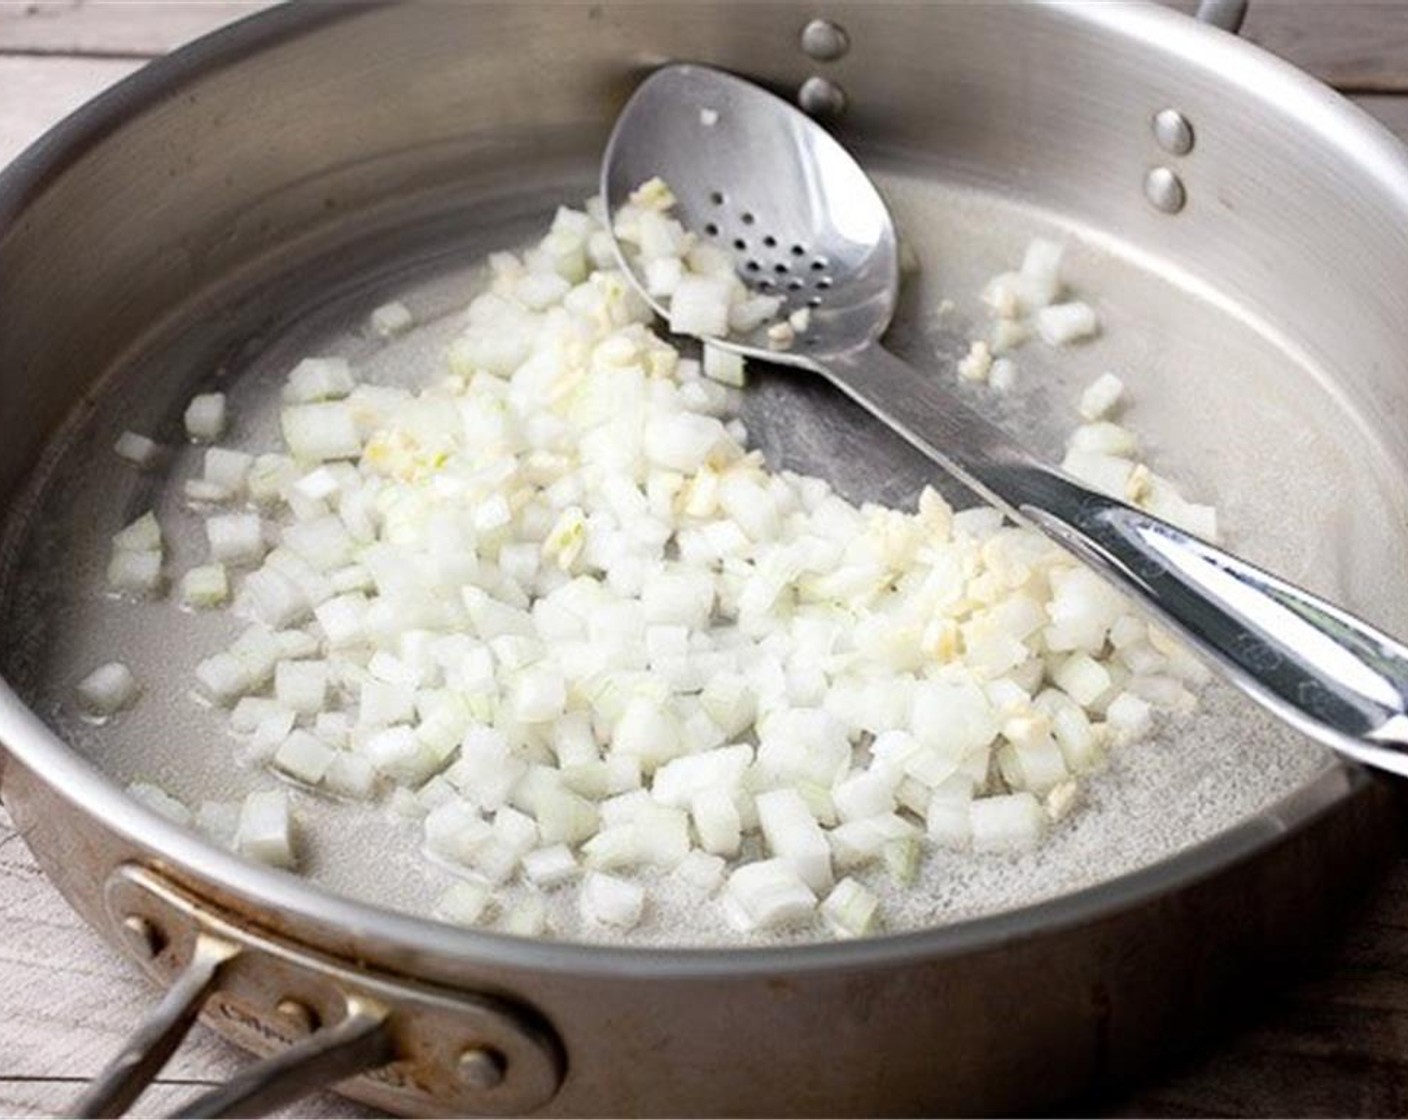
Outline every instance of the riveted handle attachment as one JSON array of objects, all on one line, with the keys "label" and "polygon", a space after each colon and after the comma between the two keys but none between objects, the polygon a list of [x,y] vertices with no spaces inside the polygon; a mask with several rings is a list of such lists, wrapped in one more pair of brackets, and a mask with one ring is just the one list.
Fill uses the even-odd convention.
[{"label": "riveted handle attachment", "polygon": [[199,1014],[237,1044],[264,1056],[228,1083],[189,1102],[179,1111],[182,1116],[256,1115],[336,1083],[367,1103],[401,1114],[519,1114],[538,1108],[556,1095],[566,1069],[563,1049],[551,1027],[533,1009],[501,997],[434,987],[358,966],[256,929],[246,919],[216,908],[148,868],[124,864],[106,883],[107,911],[114,930],[152,977],[170,988],[166,998],[74,1109],[82,1116],[120,1116],[156,1074]]}]

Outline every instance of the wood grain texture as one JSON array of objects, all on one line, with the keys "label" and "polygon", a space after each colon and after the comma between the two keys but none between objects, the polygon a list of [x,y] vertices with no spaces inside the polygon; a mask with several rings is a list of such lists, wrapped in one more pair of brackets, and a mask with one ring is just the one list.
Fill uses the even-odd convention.
[{"label": "wood grain texture", "polygon": [[[1105,1116],[1408,1116],[1408,862],[1405,857],[1351,918],[1343,935],[1302,979],[1259,1005],[1246,1008],[1189,1056],[1134,1092],[1092,1106]],[[0,810],[0,1101],[0,1116],[63,1115],[84,1082],[99,1071],[156,998],[152,986],[83,924],[41,874]],[[0,166],[56,120],[151,57],[264,5],[264,0],[106,3],[78,0],[0,0]],[[1353,92],[1408,90],[1408,0],[1378,3],[1253,1],[1247,37]],[[137,1108],[139,1115],[166,1114],[203,1087],[226,1077],[248,1059],[211,1032],[199,1026]],[[1408,139],[1408,98],[1369,93],[1354,100],[1402,138]],[[373,1114],[326,1093],[283,1114],[348,1118]]]}]

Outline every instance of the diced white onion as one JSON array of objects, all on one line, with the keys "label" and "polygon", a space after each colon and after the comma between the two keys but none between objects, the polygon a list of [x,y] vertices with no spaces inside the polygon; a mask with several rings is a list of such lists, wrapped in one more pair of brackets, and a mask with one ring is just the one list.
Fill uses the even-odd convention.
[{"label": "diced white onion", "polygon": [[589,921],[622,929],[631,929],[641,921],[645,904],[645,892],[642,885],[600,872],[590,872],[584,877],[581,895],[581,907],[584,918]]},{"label": "diced white onion", "polygon": [[173,823],[184,826],[191,826],[194,818],[186,805],[159,787],[151,783],[138,781],[130,784],[126,792],[135,799]]},{"label": "diced white onion", "polygon": [[369,325],[373,334],[382,338],[389,338],[408,332],[414,324],[414,317],[408,308],[400,301],[391,301],[374,309],[369,317]]},{"label": "diced white onion", "polygon": [[182,576],[180,588],[182,600],[186,605],[196,608],[211,608],[222,604],[229,598],[229,585],[226,570],[220,563],[194,567]]},{"label": "diced white onion", "polygon": [[1040,839],[1046,820],[1041,804],[1030,792],[1021,792],[984,798],[973,801],[970,806],[972,845],[976,852],[1007,852],[1028,851],[1035,847]]},{"label": "diced white onion", "polygon": [[118,456],[140,468],[148,468],[154,464],[159,454],[158,445],[149,438],[130,431],[123,431],[115,443],[114,450]]},{"label": "diced white onion", "polygon": [[235,847],[247,857],[276,867],[292,868],[295,863],[291,818],[287,796],[281,789],[251,793],[242,804],[235,839]]},{"label": "diced white onion", "polygon": [[264,557],[267,547],[263,534],[263,525],[258,515],[251,513],[215,514],[205,520],[205,530],[211,557],[214,562],[235,566],[246,566],[258,563]]},{"label": "diced white onion", "polygon": [[109,662],[98,667],[81,680],[76,688],[79,704],[90,714],[103,717],[110,716],[131,705],[139,694],[140,688],[130,669],[122,662]]},{"label": "diced white onion", "polygon": [[1124,392],[1124,385],[1121,379],[1111,373],[1104,373],[1094,380],[1082,393],[1079,404],[1080,415],[1088,421],[1093,421],[1101,419],[1108,415],[1120,401]]},{"label": "diced white onion", "polygon": [[107,585],[111,590],[142,596],[154,595],[161,588],[163,554],[159,551],[135,551],[119,549],[113,553],[107,569]]},{"label": "diced white onion", "polygon": [[336,753],[315,736],[305,731],[294,729],[273,755],[273,765],[285,773],[310,785],[315,785],[322,781],[334,759]]},{"label": "diced white onion", "polygon": [[226,399],[224,394],[217,392],[193,396],[184,413],[184,423],[187,434],[193,440],[200,442],[212,442],[220,437],[226,426]]},{"label": "diced white onion", "polygon": [[1099,320],[1093,308],[1081,301],[1043,307],[1036,315],[1037,330],[1047,344],[1059,346],[1093,337],[1099,332]]},{"label": "diced white onion", "polygon": [[285,401],[292,403],[305,403],[338,399],[348,396],[356,386],[349,363],[345,359],[337,357],[316,357],[302,360],[290,373],[283,394]]},{"label": "diced white onion", "polygon": [[112,539],[114,549],[121,551],[161,551],[163,543],[160,527],[153,513],[147,512],[118,533]]},{"label": "diced white onion", "polygon": [[865,936],[873,931],[877,923],[879,910],[879,900],[877,896],[853,878],[848,877],[839,881],[821,904],[820,913],[827,926],[837,937],[854,938]]},{"label": "diced white onion", "polygon": [[788,860],[770,859],[744,865],[730,874],[723,892],[725,914],[731,925],[741,932],[769,929],[796,923],[811,917],[815,910],[816,895]]}]

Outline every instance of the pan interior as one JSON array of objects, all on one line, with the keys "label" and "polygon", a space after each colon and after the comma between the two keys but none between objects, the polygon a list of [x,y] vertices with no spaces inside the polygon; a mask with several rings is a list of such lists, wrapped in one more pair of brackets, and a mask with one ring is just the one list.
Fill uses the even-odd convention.
[{"label": "pan interior", "polygon": [[[371,235],[350,221],[332,249],[290,254],[191,296],[139,348],[115,361],[74,411],[10,515],[0,559],[0,627],[7,636],[0,668],[30,705],[81,753],[118,782],[149,779],[184,800],[233,799],[275,780],[240,763],[223,715],[193,701],[191,669],[241,628],[232,616],[182,612],[172,601],[122,602],[103,593],[110,536],[150,507],[167,530],[168,569],[176,574],[204,560],[202,522],[179,499],[180,480],[199,470],[199,452],[182,441],[182,414],[191,393],[217,388],[229,394],[232,428],[224,444],[272,450],[283,377],[300,356],[345,354],[364,380],[413,385],[437,376],[466,302],[483,285],[482,258],[541,234],[557,204],[579,202],[593,190],[595,152],[582,151],[517,178],[533,186],[495,184],[432,206],[410,205]],[[1232,548],[1403,633],[1408,628],[1408,597],[1397,593],[1397,560],[1408,546],[1405,488],[1373,427],[1350,411],[1330,380],[1279,345],[1273,331],[1112,239],[891,156],[867,160],[923,267],[908,277],[891,341],[899,352],[952,378],[952,363],[985,325],[978,293],[988,276],[1016,265],[1029,238],[1039,233],[1067,241],[1071,285],[1099,308],[1105,333],[1091,344],[1056,352],[1033,342],[1016,353],[1020,385],[1006,397],[978,387],[971,398],[1045,454],[1059,460],[1081,386],[1108,369],[1127,380],[1134,404],[1128,415],[1156,469],[1178,480],[1192,499],[1217,504]],[[1204,691],[1202,711],[1147,742],[1116,753],[1107,772],[1084,784],[1085,806],[1034,854],[1019,858],[934,855],[915,886],[899,894],[883,887],[887,929],[924,928],[1032,902],[1132,871],[1253,816],[1274,827],[1278,805],[1332,765],[1325,751],[1265,716],[1225,685]],[[857,408],[807,375],[758,370],[741,401],[742,418],[771,463],[825,476],[849,497],[909,506],[936,470]],[[343,805],[296,791],[304,870],[320,884],[348,896],[423,915],[451,879],[419,854],[419,827],[380,809]],[[661,881],[645,923],[631,936],[642,943],[699,944],[738,940],[720,920]],[[145,687],[143,701],[106,727],[90,726],[72,712],[72,688],[95,664],[124,660]],[[111,446],[124,428],[146,433],[173,450],[158,470],[140,474],[115,458]],[[411,306],[418,328],[389,344],[369,336],[366,314],[393,295]],[[564,894],[551,918],[564,938],[618,937],[581,927]]]}]

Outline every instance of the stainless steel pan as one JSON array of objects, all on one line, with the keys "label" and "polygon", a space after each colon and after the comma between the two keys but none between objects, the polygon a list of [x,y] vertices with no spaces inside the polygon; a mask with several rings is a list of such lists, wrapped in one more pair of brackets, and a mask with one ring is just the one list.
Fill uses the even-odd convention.
[{"label": "stainless steel pan", "polygon": [[[114,474],[106,448],[124,426],[172,432],[190,391],[219,380],[254,406],[288,357],[331,337],[355,348],[351,325],[380,292],[410,287],[427,306],[450,308],[467,290],[465,267],[489,249],[512,245],[562,201],[587,194],[612,116],[643,73],[666,59],[694,59],[734,70],[835,114],[835,126],[877,175],[926,268],[909,289],[897,345],[914,356],[962,344],[964,301],[1038,229],[1075,239],[1077,278],[1101,304],[1109,339],[1079,358],[1023,361],[1032,391],[1000,417],[1055,450],[1073,388],[1108,363],[1129,374],[1158,454],[1222,505],[1240,551],[1403,633],[1408,616],[1398,561],[1407,543],[1408,161],[1392,138],[1331,92],[1234,38],[1163,10],[1130,5],[636,5],[298,6],[258,16],[148,68],[54,130],[0,179],[0,485],[11,510],[0,566],[0,623],[4,628],[0,793],[39,861],[89,922],[175,992],[129,1058],[134,1084],[203,1003],[208,1022],[253,1051],[286,1054],[204,1110],[269,1103],[311,1083],[374,1069],[340,1086],[348,1095],[404,1113],[1005,1112],[1042,1105],[1136,1073],[1256,972],[1305,950],[1388,848],[1385,791],[1223,699],[1187,752],[1145,757],[1160,797],[1111,810],[1129,833],[1072,861],[1035,866],[1012,894],[974,892],[933,915],[947,924],[856,944],[714,950],[529,942],[425,921],[413,877],[366,859],[369,842],[332,845],[315,884],[251,866],[160,820],[121,794],[120,782],[147,772],[174,785],[234,782],[181,711],[181,641],[148,612],[115,613],[82,594],[105,538],[156,483]],[[856,495],[904,502],[927,473],[821,390],[764,377],[746,416],[774,459],[819,468]],[[65,667],[114,646],[149,668],[151,721],[106,738],[64,719]],[[961,302],[958,321],[934,322],[931,308],[945,295]]]}]

